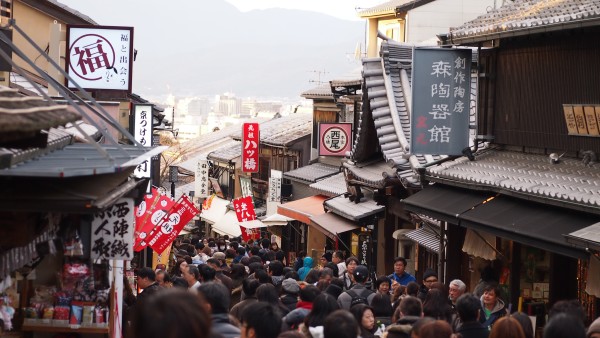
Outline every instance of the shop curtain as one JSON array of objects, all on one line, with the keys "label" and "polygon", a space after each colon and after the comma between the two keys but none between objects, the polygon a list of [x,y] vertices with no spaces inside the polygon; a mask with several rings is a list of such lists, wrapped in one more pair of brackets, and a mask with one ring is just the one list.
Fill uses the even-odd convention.
[{"label": "shop curtain", "polygon": [[496,245],[496,237],[493,235],[485,232],[468,229],[467,230],[464,243],[462,251],[470,255],[475,257],[479,257],[488,260],[495,260],[496,258],[495,243]]},{"label": "shop curtain", "polygon": [[587,273],[586,293],[596,297],[600,297],[600,258],[592,254],[589,261],[589,267]]}]

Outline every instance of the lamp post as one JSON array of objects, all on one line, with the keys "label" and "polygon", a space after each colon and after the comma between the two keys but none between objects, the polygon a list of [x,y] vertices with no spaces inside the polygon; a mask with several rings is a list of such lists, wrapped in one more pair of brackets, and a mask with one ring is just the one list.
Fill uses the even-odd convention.
[{"label": "lamp post", "polygon": [[178,180],[178,166],[169,166],[169,181],[171,184],[171,195],[172,199],[175,199],[175,184]]}]

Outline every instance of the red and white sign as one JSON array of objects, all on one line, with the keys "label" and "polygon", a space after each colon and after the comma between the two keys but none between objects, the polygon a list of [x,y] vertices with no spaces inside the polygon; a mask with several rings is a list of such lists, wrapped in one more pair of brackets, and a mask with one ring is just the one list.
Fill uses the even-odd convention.
[{"label": "red and white sign", "polygon": [[147,240],[150,234],[169,212],[176,202],[166,195],[161,195],[156,188],[152,188],[152,195],[147,195],[144,201],[141,202],[136,211],[136,227],[134,251],[139,252],[149,244]]},{"label": "red and white sign", "polygon": [[352,140],[352,123],[319,123],[319,156],[345,156],[345,153],[351,150]]},{"label": "red and white sign", "polygon": [[257,123],[244,123],[242,127],[242,172],[259,172],[259,145],[260,141],[259,124]]},{"label": "red and white sign", "polygon": [[235,199],[232,201],[234,209],[236,213],[237,218],[239,222],[251,221],[256,219],[256,216],[251,196],[245,196],[247,197],[242,197]]},{"label": "red and white sign", "polygon": [[[123,90],[130,93],[132,86],[133,42],[133,27],[85,26],[67,25],[67,37],[68,49],[66,55],[66,70],[69,76],[80,86],[85,89],[102,89]],[[75,88],[74,82],[68,81],[68,88]]]},{"label": "red and white sign", "polygon": [[260,239],[260,229],[258,228],[246,228],[240,225],[240,228],[243,240],[246,242],[251,239],[256,240],[256,239]]},{"label": "red and white sign", "polygon": [[200,212],[189,199],[184,194],[175,204],[168,214],[162,219],[160,224],[156,227],[150,235],[148,240],[148,244],[153,250],[159,254],[162,254],[165,250],[175,239],[179,233],[190,220]]}]

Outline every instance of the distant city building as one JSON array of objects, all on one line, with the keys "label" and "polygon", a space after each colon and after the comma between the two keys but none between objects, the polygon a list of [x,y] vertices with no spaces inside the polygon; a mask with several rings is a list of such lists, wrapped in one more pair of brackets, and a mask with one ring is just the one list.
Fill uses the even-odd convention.
[{"label": "distant city building", "polygon": [[237,98],[232,94],[226,93],[227,94],[219,95],[215,107],[215,112],[221,115],[228,116],[234,115],[238,115],[241,113],[242,101],[241,99]]},{"label": "distant city building", "polygon": [[194,116],[207,116],[210,112],[210,101],[206,98],[197,98],[190,100],[187,110],[188,110],[188,114]]}]

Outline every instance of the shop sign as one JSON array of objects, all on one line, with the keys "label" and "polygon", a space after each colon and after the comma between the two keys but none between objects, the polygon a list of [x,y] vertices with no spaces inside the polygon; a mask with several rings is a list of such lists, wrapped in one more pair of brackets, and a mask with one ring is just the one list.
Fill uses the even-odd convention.
[{"label": "shop sign", "polygon": [[[81,87],[88,90],[121,90],[131,93],[132,83],[133,47],[133,27],[84,26],[67,25],[67,37],[68,49],[66,55],[66,71],[70,78]],[[75,84],[70,79],[66,85],[70,88],[76,88]]]},{"label": "shop sign", "polygon": [[471,49],[429,48],[415,48],[413,55],[413,70],[411,136],[411,154],[420,154],[461,155],[462,150],[469,146],[469,130],[471,83]]},{"label": "shop sign", "polygon": [[169,196],[161,194],[156,188],[152,188],[152,195],[147,195],[145,199],[139,205],[136,212],[136,225],[134,250],[137,252],[143,250],[147,245],[147,239],[149,235],[160,222],[173,206],[175,203]]},{"label": "shop sign", "polygon": [[260,140],[259,123],[244,123],[242,127],[242,171],[245,172],[251,172],[251,173],[259,171],[259,146]]},{"label": "shop sign", "polygon": [[280,202],[281,200],[281,195],[282,175],[282,171],[275,170],[271,170],[271,175],[269,179],[269,189],[268,202]]},{"label": "shop sign", "polygon": [[148,238],[147,244],[160,255],[168,248],[178,235],[179,233],[190,220],[200,212],[189,199],[183,194],[182,196],[154,229]]},{"label": "shop sign", "polygon": [[209,196],[209,180],[208,182],[209,174],[209,165],[208,161],[205,157],[201,157],[198,161],[195,176],[195,196],[199,198],[205,198]]},{"label": "shop sign", "polygon": [[352,139],[352,123],[319,123],[319,156],[345,156],[346,152],[351,151]]},{"label": "shop sign", "polygon": [[358,259],[360,265],[370,266],[371,258],[371,249],[372,245],[371,240],[371,236],[368,234],[360,234],[358,237]]},{"label": "shop sign", "polygon": [[91,256],[92,259],[123,260],[129,260],[133,258],[134,220],[134,203],[132,198],[121,198],[116,203],[104,210],[95,214],[92,221]]},{"label": "shop sign", "polygon": [[[133,110],[134,108],[133,133],[135,140],[145,147],[149,147],[151,146],[153,130],[152,121],[152,105],[134,105]],[[134,174],[136,177],[149,178],[151,177],[151,159],[147,159],[136,167]]]},{"label": "shop sign", "polygon": [[[238,222],[252,221],[256,219],[256,215],[253,204],[252,197],[248,196],[235,199],[232,201],[234,209],[235,210]],[[250,239],[256,239],[260,238],[260,230],[255,228],[246,228],[240,225],[240,229],[242,234],[243,241],[247,241]]]},{"label": "shop sign", "polygon": [[242,197],[251,196],[253,195],[252,190],[251,177],[245,176],[239,176],[240,186]]}]

